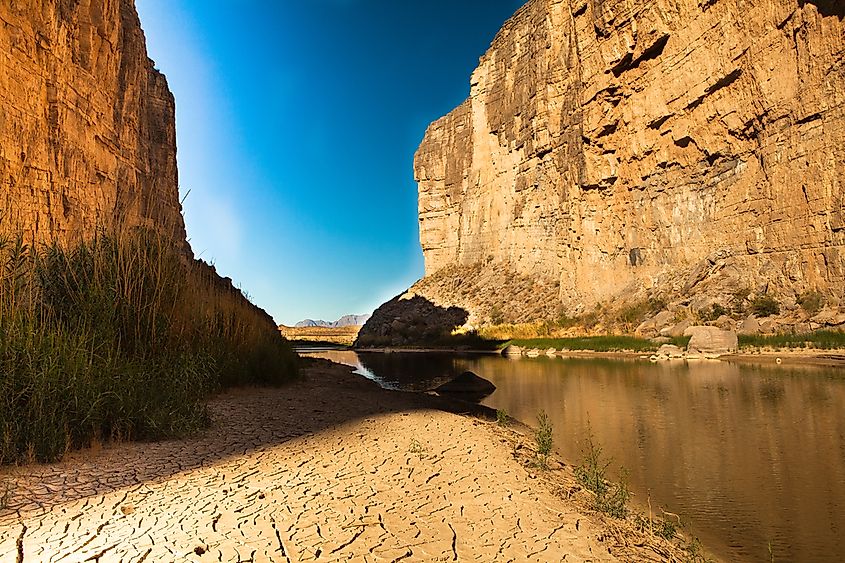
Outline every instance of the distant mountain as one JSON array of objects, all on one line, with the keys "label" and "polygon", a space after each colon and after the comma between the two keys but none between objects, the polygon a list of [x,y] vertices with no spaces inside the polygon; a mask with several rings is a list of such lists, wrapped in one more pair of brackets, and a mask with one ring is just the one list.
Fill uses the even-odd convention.
[{"label": "distant mountain", "polygon": [[364,315],[346,315],[335,321],[331,322],[320,320],[307,319],[300,322],[295,325],[295,328],[309,328],[313,327],[336,328],[351,326],[362,326],[370,317],[369,313]]}]

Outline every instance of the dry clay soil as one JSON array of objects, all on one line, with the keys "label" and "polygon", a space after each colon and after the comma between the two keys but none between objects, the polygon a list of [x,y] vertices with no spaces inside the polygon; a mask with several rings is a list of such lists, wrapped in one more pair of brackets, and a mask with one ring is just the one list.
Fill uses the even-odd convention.
[{"label": "dry clay soil", "polygon": [[382,390],[341,366],[313,361],[306,364],[303,380],[279,389],[247,389],[226,393],[210,402],[214,425],[198,437],[155,443],[128,443],[74,453],[60,464],[23,467],[0,475],[13,483],[7,508],[0,513],[0,561],[64,562],[255,561],[574,561],[661,560],[653,550],[628,546],[608,530],[606,522],[559,495],[515,456],[513,438],[490,422],[437,409],[431,397]]}]

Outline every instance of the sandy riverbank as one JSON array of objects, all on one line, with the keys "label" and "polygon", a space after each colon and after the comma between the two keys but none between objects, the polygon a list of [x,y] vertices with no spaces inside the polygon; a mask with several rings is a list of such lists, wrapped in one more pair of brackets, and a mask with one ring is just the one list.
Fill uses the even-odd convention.
[{"label": "sandy riverbank", "polygon": [[532,439],[518,429],[503,429],[491,422],[438,409],[443,405],[432,397],[385,391],[337,364],[310,362],[303,381],[281,389],[240,390],[220,396],[210,404],[215,425],[200,437],[150,444],[130,443],[72,454],[60,465],[26,467],[2,474],[15,480],[6,510],[0,512],[0,561],[303,561],[314,560],[399,561],[504,560],[571,561],[660,561],[681,553],[671,545],[588,511],[588,493],[575,490],[571,469],[556,461],[551,471],[539,471],[525,464],[530,459]]}]

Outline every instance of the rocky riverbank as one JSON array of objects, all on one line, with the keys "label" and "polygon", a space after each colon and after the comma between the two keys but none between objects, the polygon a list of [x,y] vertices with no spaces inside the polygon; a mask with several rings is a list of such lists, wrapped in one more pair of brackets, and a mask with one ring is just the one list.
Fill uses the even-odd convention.
[{"label": "rocky riverbank", "polygon": [[679,548],[624,521],[607,518],[590,510],[590,494],[576,486],[571,467],[553,459],[548,470],[534,468],[534,438],[521,427],[504,428],[480,418],[443,411],[461,409],[430,396],[386,391],[337,364],[312,361],[305,367],[303,380],[285,388],[241,390],[223,394],[209,405],[215,424],[201,436],[179,441],[122,444],[75,453],[58,465],[26,467],[2,473],[11,486],[0,515],[0,560],[163,560],[290,561],[355,559],[364,561],[429,560],[486,560],[657,561],[681,556]]}]

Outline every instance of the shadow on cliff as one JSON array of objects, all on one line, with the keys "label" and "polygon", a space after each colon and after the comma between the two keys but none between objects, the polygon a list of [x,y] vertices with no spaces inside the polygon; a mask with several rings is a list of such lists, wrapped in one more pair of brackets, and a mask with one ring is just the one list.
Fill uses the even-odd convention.
[{"label": "shadow on cliff", "polygon": [[470,314],[464,309],[456,306],[442,307],[419,295],[408,296],[404,294],[392,299],[378,308],[360,331],[354,344],[354,348],[411,347],[427,347],[487,349],[495,348],[496,342],[486,341],[473,332],[455,334],[456,330],[466,324]]},{"label": "shadow on cliff", "polygon": [[845,18],[845,3],[841,0],[799,0],[799,4],[802,8],[807,4],[815,5],[822,16],[836,16],[841,20]]}]

